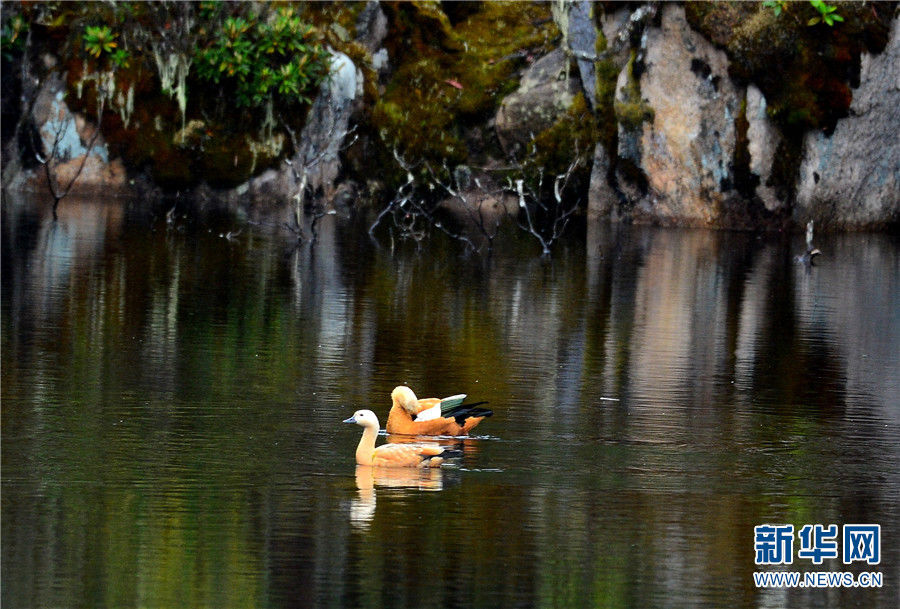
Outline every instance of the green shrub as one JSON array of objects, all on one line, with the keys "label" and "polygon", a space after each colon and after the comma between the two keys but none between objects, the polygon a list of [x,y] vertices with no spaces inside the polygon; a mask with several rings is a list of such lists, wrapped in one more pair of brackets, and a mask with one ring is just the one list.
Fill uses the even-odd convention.
[{"label": "green shrub", "polygon": [[815,25],[818,23],[823,22],[832,27],[835,22],[842,22],[845,20],[841,16],[836,14],[837,7],[829,5],[822,0],[810,0],[810,4],[819,12],[818,16],[812,18],[808,21],[808,25]]},{"label": "green shrub", "polygon": [[116,39],[119,35],[113,32],[107,25],[101,25],[99,26],[86,26],[84,30],[83,39],[83,48],[87,53],[95,58],[99,58],[103,53],[112,54],[118,45]]},{"label": "green shrub", "polygon": [[281,104],[308,104],[312,93],[327,74],[328,55],[314,27],[303,23],[290,8],[281,8],[271,20],[251,21],[249,17],[235,16],[226,18],[218,35],[213,35],[207,44],[197,49],[194,58],[198,78],[233,89],[235,102],[240,107],[260,107],[271,101]]}]

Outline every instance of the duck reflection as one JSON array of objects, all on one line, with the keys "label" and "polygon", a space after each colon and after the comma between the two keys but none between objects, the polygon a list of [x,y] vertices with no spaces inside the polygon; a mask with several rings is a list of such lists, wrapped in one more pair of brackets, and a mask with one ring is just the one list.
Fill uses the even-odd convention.
[{"label": "duck reflection", "polygon": [[444,470],[440,468],[399,468],[357,465],[355,478],[357,489],[357,496],[350,500],[350,522],[356,526],[367,526],[374,517],[376,505],[376,487],[395,489],[408,489],[412,491],[441,491],[444,487]]}]

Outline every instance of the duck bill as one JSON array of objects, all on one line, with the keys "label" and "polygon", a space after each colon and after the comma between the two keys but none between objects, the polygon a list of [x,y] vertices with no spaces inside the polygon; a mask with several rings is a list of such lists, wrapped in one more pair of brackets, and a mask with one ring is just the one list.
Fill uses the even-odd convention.
[{"label": "duck bill", "polygon": [[349,423],[351,424],[356,423],[356,420],[354,416],[351,416],[351,417],[342,421],[344,423]]}]

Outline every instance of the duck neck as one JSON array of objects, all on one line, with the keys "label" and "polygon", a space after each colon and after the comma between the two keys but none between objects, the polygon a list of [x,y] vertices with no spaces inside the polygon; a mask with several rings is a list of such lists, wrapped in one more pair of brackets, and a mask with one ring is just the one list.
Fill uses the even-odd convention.
[{"label": "duck neck", "polygon": [[374,451],[376,438],[378,431],[377,426],[365,426],[364,430],[356,451],[356,460],[359,465],[371,465]]}]

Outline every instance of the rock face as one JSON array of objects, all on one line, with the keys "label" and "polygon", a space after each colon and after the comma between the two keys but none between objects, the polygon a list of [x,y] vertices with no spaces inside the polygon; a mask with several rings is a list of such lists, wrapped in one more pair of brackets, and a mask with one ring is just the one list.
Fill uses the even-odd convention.
[{"label": "rock face", "polygon": [[[620,72],[616,88],[617,154],[615,158],[599,148],[595,153],[589,197],[589,215],[657,224],[739,228],[781,226],[789,220],[802,227],[812,218],[819,227],[838,229],[882,228],[900,222],[900,138],[896,137],[900,118],[900,20],[894,18],[889,46],[879,56],[863,55],[859,87],[854,91],[849,117],[839,120],[833,135],[812,131],[805,136],[794,197],[780,162],[785,161],[779,151],[783,136],[768,115],[766,99],[755,85],[739,86],[729,77],[729,58],[688,25],[682,6],[668,4],[661,8],[659,25],[648,25],[633,49],[633,60]],[[633,20],[616,13],[605,18],[602,24],[607,40],[617,40]],[[781,182],[774,175],[779,169]]]},{"label": "rock face", "polygon": [[349,121],[354,108],[354,102],[362,96],[362,73],[345,54],[333,51],[331,60],[330,77],[324,81],[308,115],[308,119],[300,138],[300,150],[294,159],[295,166],[305,167],[309,175],[308,185],[314,190],[322,190],[329,199],[341,164],[338,155],[348,132]]},{"label": "rock face", "polygon": [[[728,77],[728,61],[726,55],[691,29],[680,6],[668,5],[663,8],[661,26],[647,30],[645,69],[640,77],[640,95],[653,112],[653,120],[643,122],[638,141],[622,150],[622,142],[633,141],[633,126],[620,121],[620,155],[630,159],[646,178],[646,191],[635,203],[635,218],[664,224],[717,225],[724,214],[728,198],[734,195],[733,161],[736,144],[735,119],[739,111],[742,94]],[[616,99],[624,99],[627,78],[620,76]]]},{"label": "rock face", "polygon": [[839,120],[831,137],[819,132],[808,133],[804,140],[802,160],[798,180],[794,218],[799,224],[813,218],[818,226],[847,229],[862,229],[900,222],[900,80],[900,19],[894,18],[888,47],[878,56],[864,54],[861,59],[860,86],[854,91],[849,117]]},{"label": "rock face", "polygon": [[[65,101],[65,84],[58,74],[53,74],[44,81],[31,111],[31,119],[36,126],[39,137],[39,153],[50,169],[49,173],[54,181],[54,190],[61,194],[71,185],[70,194],[115,193],[127,190],[126,174],[120,159],[110,160],[107,146],[102,136],[96,133],[96,127],[82,116],[71,111]],[[46,171],[42,168],[21,172],[9,186],[13,188],[40,189],[46,188]]]},{"label": "rock face", "polygon": [[[487,116],[498,100],[493,99],[464,115],[472,124],[452,123],[441,134],[464,126],[466,135],[452,152],[486,166],[503,164],[499,157],[534,155],[530,146],[538,139],[564,162],[579,147],[542,133],[574,134],[571,141],[588,141],[594,152],[587,197],[589,216],[664,225],[745,228],[783,226],[788,220],[800,228],[812,219],[820,229],[880,229],[900,222],[900,17],[894,16],[886,49],[877,55],[862,54],[859,86],[853,90],[848,117],[839,119],[833,132],[809,131],[802,140],[786,139],[770,115],[779,117],[778,92],[761,85],[772,97],[771,108],[750,75],[732,80],[742,56],[700,26],[705,9],[688,6],[672,3],[595,4],[581,0],[556,0],[552,12],[564,44],[525,67],[518,88],[502,100],[495,115]],[[209,199],[219,198],[232,205],[295,213],[302,203],[334,200],[347,185],[335,184],[341,173],[341,156],[353,119],[365,123],[362,71],[343,53],[332,51],[331,77],[324,82],[300,132],[295,133],[290,164],[269,160],[266,171],[251,179],[253,168],[234,176],[226,162],[228,180],[208,180]],[[112,130],[94,140],[94,126],[65,105],[63,81],[58,77],[45,80],[30,117],[38,136],[38,154],[50,160],[54,179],[64,186],[81,170],[73,191],[129,189],[122,162],[109,158],[111,149],[133,167],[141,167],[127,152],[144,148],[121,146]],[[387,37],[402,35],[377,2],[371,0],[356,15],[356,41],[367,76],[383,79],[365,90],[384,92],[384,79],[397,72],[390,64],[402,47]],[[46,188],[44,171],[19,167],[4,173],[4,183],[13,188]],[[168,149],[178,160],[182,145],[196,140],[202,148],[203,122],[192,119],[174,137]],[[527,46],[484,63],[487,69],[512,60],[513,71],[546,46]],[[454,94],[462,88],[449,71],[439,90]],[[371,150],[378,143],[365,127],[359,130],[362,149]],[[434,92],[421,83],[403,83],[403,90],[426,96]],[[188,163],[169,162],[171,166],[194,177]],[[482,134],[494,128],[501,151]],[[467,53],[467,46],[453,43],[452,53]],[[889,21],[876,15],[882,34]],[[156,173],[147,173],[165,188],[166,184]],[[482,10],[471,5],[465,15]],[[723,28],[736,22],[717,21]],[[410,111],[397,103],[396,112]],[[525,31],[537,22],[525,21]]]},{"label": "rock face", "polygon": [[552,126],[571,106],[580,85],[569,73],[567,57],[562,49],[557,49],[538,60],[525,72],[518,89],[503,100],[495,119],[497,136],[505,152],[512,156],[536,134]]},{"label": "rock face", "polygon": [[[682,5],[662,4],[656,21],[652,4],[603,14],[600,24],[607,46],[606,57],[614,59],[618,75],[614,99],[617,137],[609,149],[596,145],[587,203],[590,216],[666,225],[747,228],[783,226],[788,220],[801,227],[812,218],[822,228],[852,229],[881,228],[900,222],[900,72],[900,19],[894,17],[889,44],[880,55],[862,55],[859,87],[854,90],[849,117],[839,120],[831,136],[815,130],[804,137],[799,169],[794,168],[781,132],[769,115],[766,98],[754,84],[740,85],[730,78],[730,58],[689,25]],[[594,24],[582,2],[563,2],[555,11],[567,45],[580,66],[582,81],[595,83],[591,62],[584,61]],[[525,115],[533,100],[522,98],[519,114]],[[624,46],[632,56],[622,69],[621,51]],[[531,89],[540,91],[541,83],[533,83]]]},{"label": "rock face", "polygon": [[596,76],[592,58],[596,53],[597,32],[593,12],[593,3],[583,0],[572,0],[561,4],[554,4],[554,18],[564,34],[564,40],[568,48],[576,59],[585,95],[592,109],[596,109]]},{"label": "rock face", "polygon": [[777,149],[781,139],[780,133],[766,114],[766,99],[757,87],[751,84],[746,89],[746,118],[748,123],[747,132],[749,158],[749,171],[760,180],[755,189],[755,194],[769,212],[776,212],[784,208],[786,201],[771,184],[772,172]]}]

